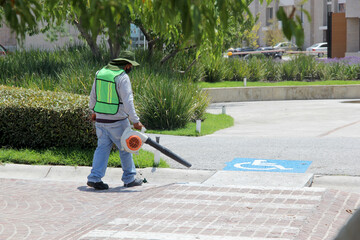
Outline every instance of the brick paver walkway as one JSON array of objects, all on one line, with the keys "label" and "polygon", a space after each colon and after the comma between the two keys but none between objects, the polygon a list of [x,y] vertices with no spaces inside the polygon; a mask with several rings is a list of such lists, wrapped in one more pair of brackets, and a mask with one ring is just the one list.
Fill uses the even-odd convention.
[{"label": "brick paver walkway", "polygon": [[360,204],[359,195],[337,191],[315,188],[288,189],[282,188],[209,187],[200,185],[175,184],[159,186],[148,184],[144,186],[130,189],[115,186],[108,191],[95,191],[77,182],[33,180],[22,180],[0,179],[0,239],[126,239],[130,240],[139,239],[143,240],[158,239],[177,240],[192,240],[199,239],[214,240],[227,239],[231,240],[254,239],[294,239],[298,240],[313,239],[331,239]]}]

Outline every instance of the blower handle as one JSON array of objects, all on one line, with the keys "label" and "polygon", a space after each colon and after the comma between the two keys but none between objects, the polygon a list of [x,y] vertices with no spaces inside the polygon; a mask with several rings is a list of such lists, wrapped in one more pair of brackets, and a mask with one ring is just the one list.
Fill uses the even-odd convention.
[{"label": "blower handle", "polygon": [[155,141],[153,141],[149,136],[145,143],[148,144],[161,152],[169,157],[173,159],[179,163],[189,168],[192,166],[191,164],[179,156],[168,149],[162,146],[158,143]]}]

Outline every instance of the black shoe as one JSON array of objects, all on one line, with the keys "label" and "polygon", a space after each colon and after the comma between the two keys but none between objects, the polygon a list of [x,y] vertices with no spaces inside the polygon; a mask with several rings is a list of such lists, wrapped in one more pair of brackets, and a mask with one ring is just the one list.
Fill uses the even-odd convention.
[{"label": "black shoe", "polygon": [[143,179],[135,179],[135,180],[129,183],[125,184],[124,183],[124,187],[128,187],[141,186],[143,182]]},{"label": "black shoe", "polygon": [[97,190],[105,190],[109,188],[108,184],[101,182],[103,181],[97,182],[89,182],[88,180],[87,185],[90,187],[92,187],[96,189]]}]

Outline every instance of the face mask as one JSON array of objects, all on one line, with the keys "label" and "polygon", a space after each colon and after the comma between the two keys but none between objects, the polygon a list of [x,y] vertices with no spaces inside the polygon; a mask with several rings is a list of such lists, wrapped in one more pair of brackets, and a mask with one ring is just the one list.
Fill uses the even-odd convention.
[{"label": "face mask", "polygon": [[132,68],[132,67],[125,70],[126,74],[129,74],[131,72]]}]

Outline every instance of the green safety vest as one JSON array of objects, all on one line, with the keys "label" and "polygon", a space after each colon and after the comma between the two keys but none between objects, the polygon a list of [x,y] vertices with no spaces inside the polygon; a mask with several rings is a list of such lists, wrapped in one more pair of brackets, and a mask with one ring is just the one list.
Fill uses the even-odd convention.
[{"label": "green safety vest", "polygon": [[113,115],[118,112],[119,104],[122,104],[119,99],[119,96],[116,89],[115,77],[121,74],[125,70],[111,70],[106,68],[102,68],[98,73],[96,77],[95,89],[96,91],[96,101],[94,109],[94,112],[105,114],[109,114]]}]

